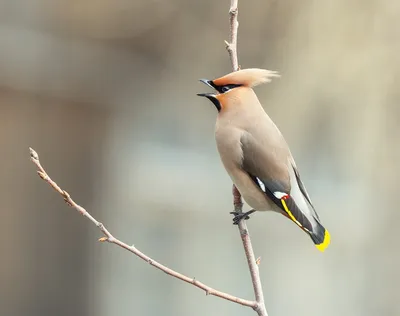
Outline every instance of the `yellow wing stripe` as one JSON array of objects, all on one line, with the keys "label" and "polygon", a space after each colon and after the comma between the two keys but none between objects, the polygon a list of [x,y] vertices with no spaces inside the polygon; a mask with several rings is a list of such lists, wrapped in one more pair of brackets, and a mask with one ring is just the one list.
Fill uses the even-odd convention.
[{"label": "yellow wing stripe", "polygon": [[303,227],[296,219],[288,208],[284,198],[282,198],[281,200],[282,206],[283,204],[284,209],[292,220],[300,227],[303,228]]},{"label": "yellow wing stripe", "polygon": [[[324,239],[322,243],[318,244],[315,245],[318,250],[322,252],[327,248],[330,243],[330,233],[325,229]],[[308,229],[307,229],[300,224],[296,219],[288,208],[284,198],[281,198],[281,202],[285,211],[286,211],[292,221],[296,223],[299,227],[304,229],[309,232]]]}]

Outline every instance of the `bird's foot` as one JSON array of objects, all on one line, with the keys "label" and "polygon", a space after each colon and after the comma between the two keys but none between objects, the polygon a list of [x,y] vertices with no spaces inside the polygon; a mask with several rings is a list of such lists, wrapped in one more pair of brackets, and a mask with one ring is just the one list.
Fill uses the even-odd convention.
[{"label": "bird's foot", "polygon": [[234,215],[233,222],[234,225],[238,225],[239,221],[243,219],[246,220],[247,220],[251,217],[248,216],[256,211],[254,209],[244,213],[242,212],[238,212],[234,211],[229,213]]}]

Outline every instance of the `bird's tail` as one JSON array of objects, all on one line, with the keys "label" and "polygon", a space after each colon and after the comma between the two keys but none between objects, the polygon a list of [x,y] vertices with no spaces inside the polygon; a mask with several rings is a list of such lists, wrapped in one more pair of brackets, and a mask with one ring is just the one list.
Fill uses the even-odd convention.
[{"label": "bird's tail", "polygon": [[316,248],[322,252],[329,246],[330,242],[330,235],[328,231],[316,220],[314,225],[312,231],[308,231],[308,232],[316,247]]},{"label": "bird's tail", "polygon": [[317,249],[323,252],[329,246],[330,242],[330,235],[328,231],[323,227],[318,218],[311,214],[304,212],[300,210],[295,202],[292,197],[287,195],[281,199],[282,207],[285,212],[282,214],[289,218],[311,237]]}]

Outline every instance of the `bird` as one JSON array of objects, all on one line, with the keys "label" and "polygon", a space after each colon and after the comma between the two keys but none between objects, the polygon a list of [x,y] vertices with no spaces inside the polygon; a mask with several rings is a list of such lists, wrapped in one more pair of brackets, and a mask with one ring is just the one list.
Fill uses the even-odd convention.
[{"label": "bird", "polygon": [[230,212],[234,214],[233,223],[237,225],[241,219],[249,219],[249,215],[257,211],[273,211],[283,214],[310,236],[317,249],[323,253],[330,243],[330,233],[324,228],[307,191],[301,179],[300,174],[288,145],[279,129],[265,111],[253,89],[257,85],[270,82],[274,77],[280,77],[278,72],[264,69],[251,68],[235,71],[214,80],[200,79],[201,82],[214,89],[216,93],[199,93],[198,96],[207,98],[213,103],[218,112],[215,127],[215,139],[218,151],[223,165],[231,179],[245,201],[252,209],[245,213]]}]

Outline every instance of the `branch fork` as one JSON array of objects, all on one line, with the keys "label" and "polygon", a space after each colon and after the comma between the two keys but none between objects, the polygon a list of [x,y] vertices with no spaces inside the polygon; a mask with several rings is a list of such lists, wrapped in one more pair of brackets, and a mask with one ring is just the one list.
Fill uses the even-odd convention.
[{"label": "branch fork", "polygon": [[59,187],[57,183],[51,179],[41,164],[37,152],[30,147],[30,155],[31,161],[37,166],[37,172],[41,179],[48,183],[55,191],[59,193],[66,203],[69,206],[74,209],[87,218],[96,226],[97,226],[104,236],[98,239],[99,242],[107,242],[118,246],[132,253],[156,268],[173,277],[202,289],[207,295],[211,295],[245,306],[253,308],[253,309],[257,307],[257,302],[243,299],[221,291],[215,289],[195,279],[182,274],[169,268],[154,260],[139,250],[133,245],[129,245],[113,236],[105,226],[91,215],[87,210],[75,202],[67,192]]},{"label": "branch fork", "polygon": [[[265,305],[258,267],[262,259],[255,257],[246,223],[243,219],[239,221],[238,226],[246,257],[252,281],[255,297],[253,301],[240,298],[224,292],[215,289],[195,279],[182,274],[169,268],[154,260],[139,250],[133,245],[129,245],[114,237],[103,224],[94,218],[88,211],[73,200],[68,192],[60,188],[49,176],[40,163],[39,156],[36,151],[30,148],[30,156],[31,160],[36,166],[39,177],[46,182],[57,192],[61,195],[67,205],[74,209],[87,218],[105,235],[97,240],[100,242],[108,242],[126,250],[132,253],[152,266],[175,278],[195,286],[204,291],[207,296],[211,295],[245,306],[250,307],[257,312],[258,316],[268,316]],[[237,35],[239,23],[237,19],[238,13],[238,0],[232,0],[229,11],[230,19],[230,35],[229,42],[225,41],[226,48],[230,57],[233,71],[239,70],[237,51]],[[243,204],[240,193],[234,184],[232,190],[234,208],[235,212],[242,212]]]}]

